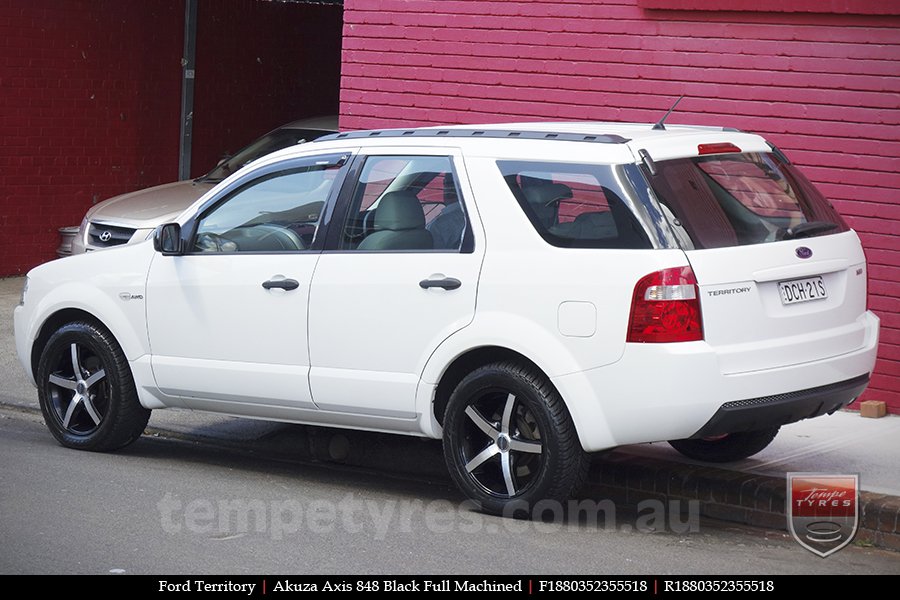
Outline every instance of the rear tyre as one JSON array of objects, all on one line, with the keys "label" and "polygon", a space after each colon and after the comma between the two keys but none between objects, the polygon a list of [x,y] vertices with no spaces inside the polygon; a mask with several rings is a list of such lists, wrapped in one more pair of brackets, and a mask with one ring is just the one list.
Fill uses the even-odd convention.
[{"label": "rear tyre", "polygon": [[74,322],[62,326],[51,336],[42,352],[36,374],[40,404],[45,421],[52,434],[63,446],[90,451],[111,451],[125,446],[138,439],[145,428],[151,412],[140,405],[129,365],[120,347],[110,332],[90,322]]},{"label": "rear tyre", "polygon": [[485,512],[516,517],[530,517],[535,503],[543,500],[563,502],[576,493],[586,478],[589,462],[582,448],[567,408],[556,390],[544,376],[514,362],[501,362],[481,367],[464,378],[450,397],[443,422],[445,458],[449,472],[459,488]]},{"label": "rear tyre", "polygon": [[686,439],[669,441],[670,445],[683,455],[696,460],[719,463],[732,462],[744,459],[754,455],[766,448],[774,439],[779,431],[780,427],[773,427],[754,431],[732,433],[716,438],[694,439]]}]

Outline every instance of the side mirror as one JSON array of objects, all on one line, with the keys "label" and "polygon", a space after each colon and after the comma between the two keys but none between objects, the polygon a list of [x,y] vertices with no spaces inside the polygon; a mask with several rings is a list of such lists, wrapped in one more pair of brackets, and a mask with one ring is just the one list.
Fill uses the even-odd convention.
[{"label": "side mirror", "polygon": [[177,223],[168,223],[159,226],[155,231],[153,238],[154,249],[166,256],[175,256],[183,254],[181,234],[181,226]]}]

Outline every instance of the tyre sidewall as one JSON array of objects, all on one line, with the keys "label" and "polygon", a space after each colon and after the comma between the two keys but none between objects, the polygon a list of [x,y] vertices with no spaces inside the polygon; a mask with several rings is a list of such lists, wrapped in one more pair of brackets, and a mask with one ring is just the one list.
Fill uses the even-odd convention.
[{"label": "tyre sidewall", "polygon": [[698,439],[675,440],[668,442],[671,446],[684,455],[690,458],[706,462],[720,463],[735,462],[757,454],[768,446],[778,434],[780,427],[776,426],[759,430],[731,433],[720,439],[711,440]]}]

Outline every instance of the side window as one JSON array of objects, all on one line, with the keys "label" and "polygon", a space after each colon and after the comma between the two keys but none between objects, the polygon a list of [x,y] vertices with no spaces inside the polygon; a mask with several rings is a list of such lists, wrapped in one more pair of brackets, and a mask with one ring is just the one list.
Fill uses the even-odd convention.
[{"label": "side window", "polygon": [[435,156],[373,156],[366,159],[354,191],[342,232],[341,250],[381,251],[406,250],[443,250],[458,251],[461,247],[467,224],[466,212],[456,184],[451,158]]},{"label": "side window", "polygon": [[253,181],[235,191],[200,220],[193,243],[193,251],[206,253],[227,252],[277,252],[305,250],[310,247],[315,236],[325,204],[340,169],[334,164],[324,163],[271,173]]},{"label": "side window", "polygon": [[499,161],[498,165],[505,180],[524,211],[541,236],[552,245],[563,247],[615,248],[651,248],[649,240],[629,207],[615,191],[619,186],[610,166],[518,161]]}]

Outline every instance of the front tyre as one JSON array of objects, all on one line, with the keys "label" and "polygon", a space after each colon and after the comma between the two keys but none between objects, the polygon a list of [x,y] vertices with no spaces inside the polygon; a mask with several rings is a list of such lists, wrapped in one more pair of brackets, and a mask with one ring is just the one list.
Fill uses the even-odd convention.
[{"label": "front tyre", "polygon": [[464,378],[450,396],[443,423],[445,459],[450,473],[458,487],[485,512],[507,516],[529,516],[536,502],[543,500],[563,502],[575,494],[585,480],[589,464],[568,411],[557,391],[543,375],[514,362],[501,362],[481,367]]},{"label": "front tyre", "polygon": [[766,448],[774,439],[779,431],[780,427],[773,427],[759,430],[744,432],[736,432],[713,438],[675,440],[669,441],[670,445],[683,455],[696,460],[717,463],[734,462],[754,455]]},{"label": "front tyre", "polygon": [[142,407],[139,402],[130,368],[117,342],[108,330],[88,322],[74,322],[62,326],[51,336],[43,350],[38,364],[37,377],[40,404],[46,425],[60,444],[72,448],[95,451],[110,451],[126,446],[140,437],[148,421],[151,411]]}]

